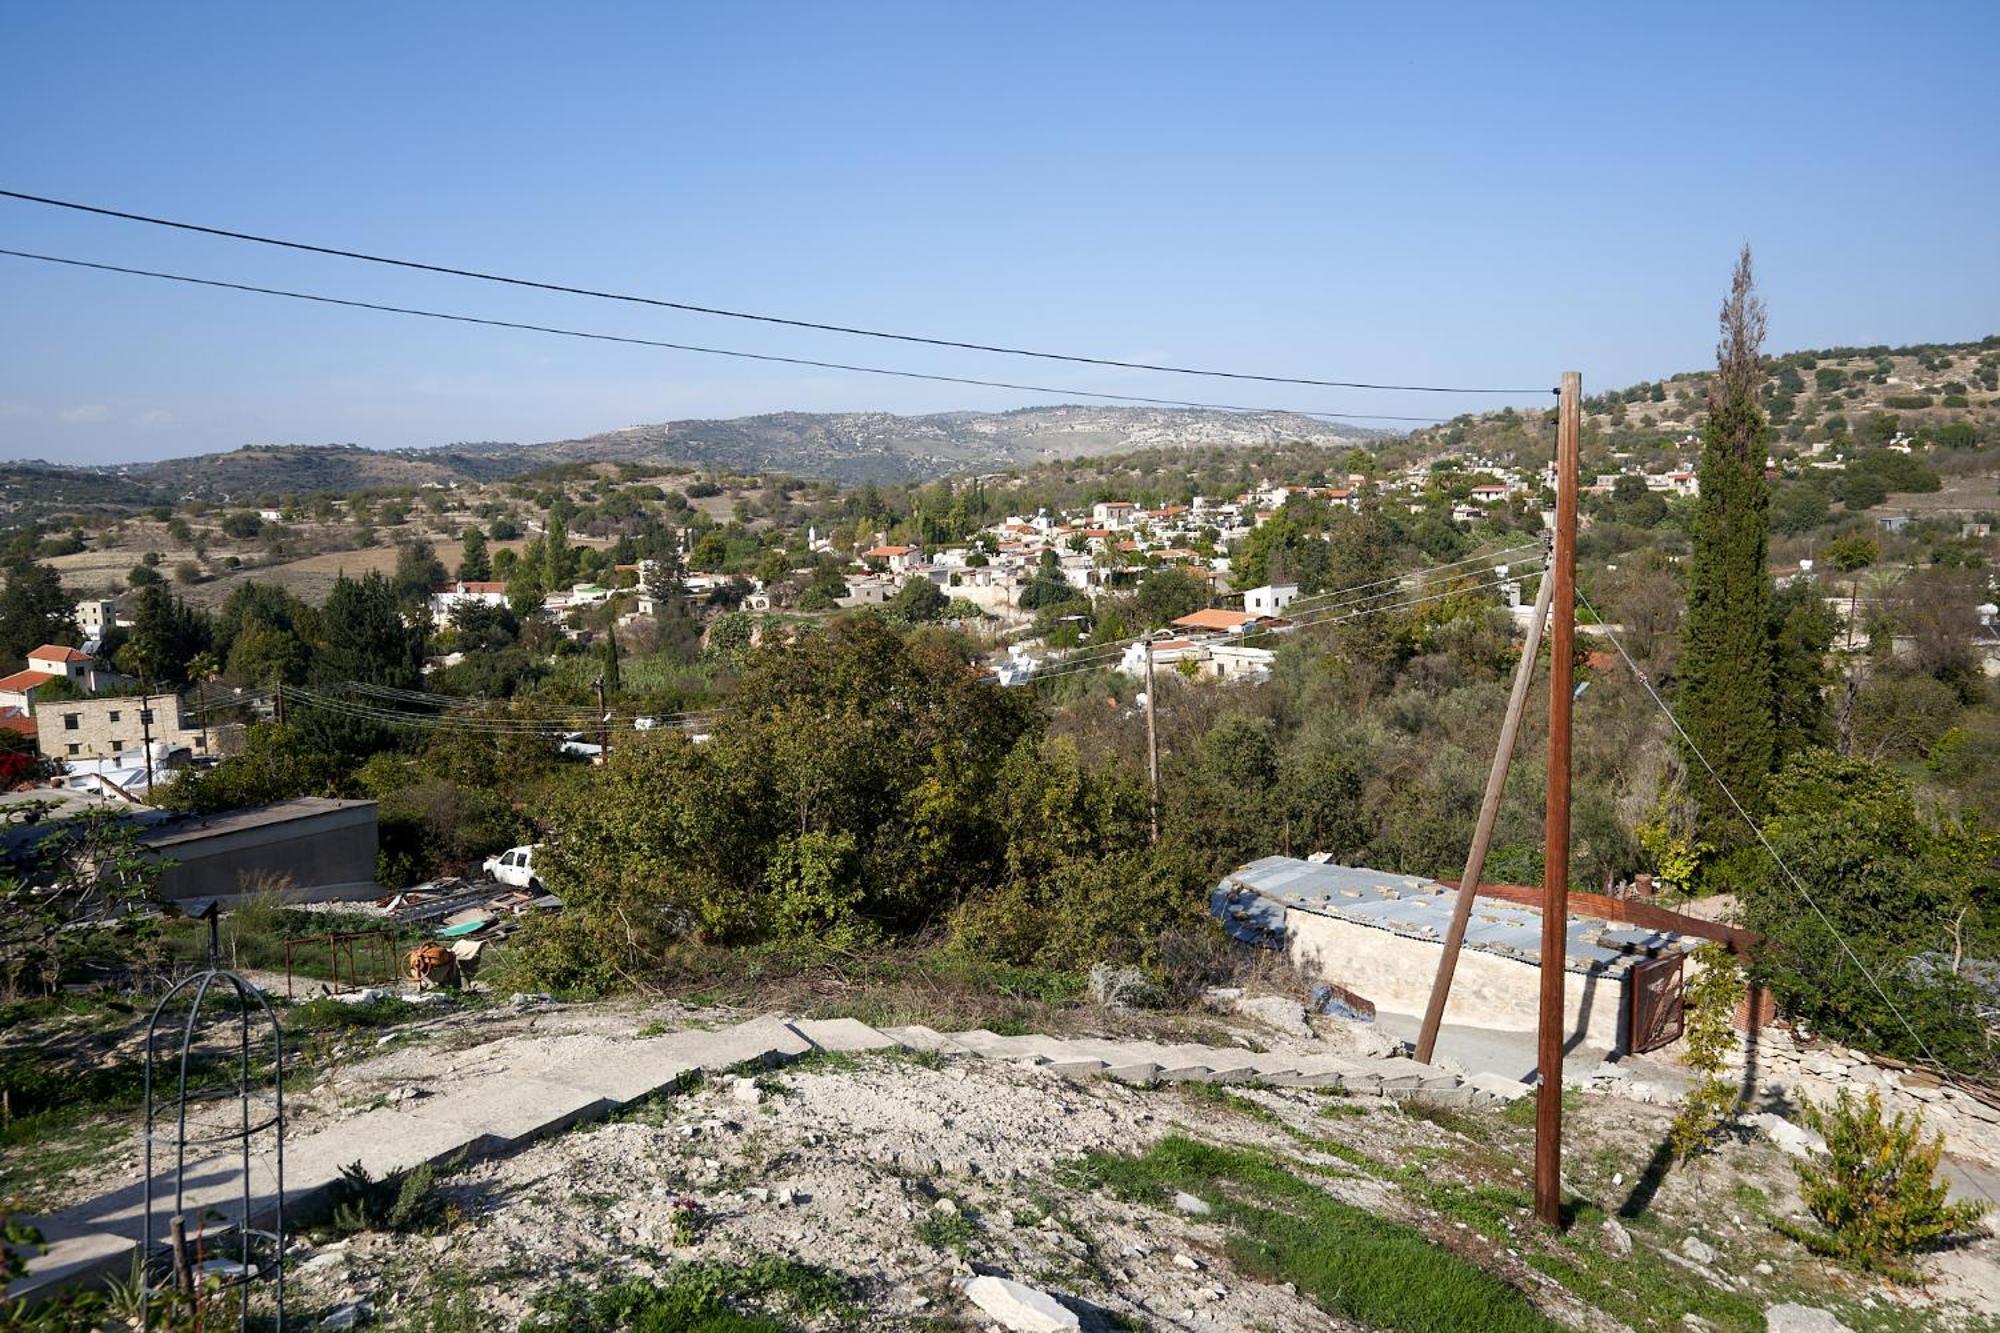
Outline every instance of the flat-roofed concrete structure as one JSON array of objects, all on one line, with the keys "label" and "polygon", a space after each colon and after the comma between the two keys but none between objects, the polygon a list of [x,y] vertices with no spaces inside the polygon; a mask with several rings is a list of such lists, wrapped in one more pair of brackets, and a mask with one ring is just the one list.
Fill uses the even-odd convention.
[{"label": "flat-roofed concrete structure", "polygon": [[174,817],[151,826],[141,834],[141,845],[168,863],[158,890],[169,901],[213,897],[227,899],[270,890],[288,880],[287,897],[297,901],[339,901],[372,898],[380,892],[375,880],[378,846],[377,806],[371,801],[305,797],[208,815]]},{"label": "flat-roofed concrete structure", "polygon": [[[1425,877],[1270,856],[1237,868],[1211,894],[1211,910],[1237,939],[1283,951],[1304,973],[1343,987],[1385,1011],[1414,1016],[1424,1012],[1458,891]],[[1500,1031],[1533,1032],[1538,1021],[1541,912],[1533,907],[1481,896],[1474,904],[1444,1017],[1447,1023]],[[1630,983],[1634,969],[1655,958],[1688,952],[1697,942],[1677,932],[1571,914],[1564,960],[1567,1042],[1615,1051],[1632,1050]]]}]

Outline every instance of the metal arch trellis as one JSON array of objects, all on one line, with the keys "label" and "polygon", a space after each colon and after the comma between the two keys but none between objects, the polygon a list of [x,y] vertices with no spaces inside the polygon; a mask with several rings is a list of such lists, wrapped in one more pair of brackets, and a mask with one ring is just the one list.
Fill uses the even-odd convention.
[{"label": "metal arch trellis", "polygon": [[[239,1330],[248,1330],[252,1290],[260,1281],[272,1284],[278,1328],[284,1328],[284,1185],[283,1032],[274,1012],[260,991],[237,973],[222,968],[212,945],[208,967],[175,983],[158,1002],[145,1029],[144,1222],[140,1274],[147,1293],[141,1327],[152,1328],[152,1292],[161,1280],[170,1281],[181,1299],[219,1301],[224,1313],[233,1297]],[[207,1201],[201,1204],[194,1238],[188,1237],[189,1151],[234,1143],[241,1189],[239,1218],[213,1241],[215,1257],[205,1257]],[[224,1032],[234,1019],[234,1083],[190,1091],[190,1062],[199,1042],[220,1027]],[[252,1184],[253,1146],[265,1133],[273,1136],[275,1188],[270,1199],[270,1227],[260,1229]],[[171,1097],[160,1096],[163,1017],[181,996],[188,999],[187,1017],[180,1023]],[[252,1048],[262,1048],[263,1034],[252,1040],[253,1019],[268,1030],[271,1058],[268,1097],[261,1091],[265,1075],[253,1072]],[[164,1198],[156,1180],[156,1147],[172,1150],[171,1207],[163,1212]],[[208,1127],[189,1128],[190,1105],[224,1108],[232,1097],[237,1104],[233,1125],[225,1109]],[[224,994],[233,994],[233,1016],[213,1001]],[[205,1007],[208,1014],[225,1013],[220,1022],[204,1025]],[[165,1257],[154,1252],[161,1239],[170,1247]],[[173,1023],[164,1027],[171,1042]]]}]

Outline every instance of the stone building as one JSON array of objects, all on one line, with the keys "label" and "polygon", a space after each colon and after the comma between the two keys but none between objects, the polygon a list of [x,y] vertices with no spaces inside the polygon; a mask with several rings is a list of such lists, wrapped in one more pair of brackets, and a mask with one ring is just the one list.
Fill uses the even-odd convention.
[{"label": "stone building", "polygon": [[142,763],[149,738],[157,761],[181,750],[196,758],[210,756],[211,737],[183,712],[181,699],[171,692],[147,696],[119,696],[50,700],[37,709],[39,750],[46,757],[57,761],[73,759],[98,760],[134,756]]}]

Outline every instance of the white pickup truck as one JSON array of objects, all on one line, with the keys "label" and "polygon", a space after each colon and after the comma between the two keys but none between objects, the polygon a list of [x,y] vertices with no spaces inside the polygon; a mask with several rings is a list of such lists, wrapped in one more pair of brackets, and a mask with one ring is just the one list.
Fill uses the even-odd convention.
[{"label": "white pickup truck", "polygon": [[522,889],[541,888],[540,881],[534,872],[533,859],[539,844],[532,844],[513,848],[485,860],[481,868],[487,876],[498,883]]}]

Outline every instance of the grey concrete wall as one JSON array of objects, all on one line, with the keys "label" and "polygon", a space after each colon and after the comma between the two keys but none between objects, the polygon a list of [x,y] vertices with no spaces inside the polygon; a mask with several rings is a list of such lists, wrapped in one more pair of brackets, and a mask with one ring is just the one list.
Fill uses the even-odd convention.
[{"label": "grey concrete wall", "polygon": [[233,897],[267,888],[288,877],[295,889],[294,900],[350,900],[374,896],[379,834],[373,805],[267,827],[228,833],[162,849],[164,857],[174,862],[163,873],[159,892],[167,898]]},{"label": "grey concrete wall", "polygon": [[[1339,984],[1374,1002],[1379,1009],[1420,1016],[1426,1008],[1443,945],[1311,912],[1286,910],[1287,956],[1306,974]],[[1533,964],[1473,949],[1460,951],[1444,1022],[1504,1031],[1535,1031],[1538,1019],[1539,969]],[[1616,978],[1565,973],[1566,1040],[1624,1050],[1624,988]]]}]

